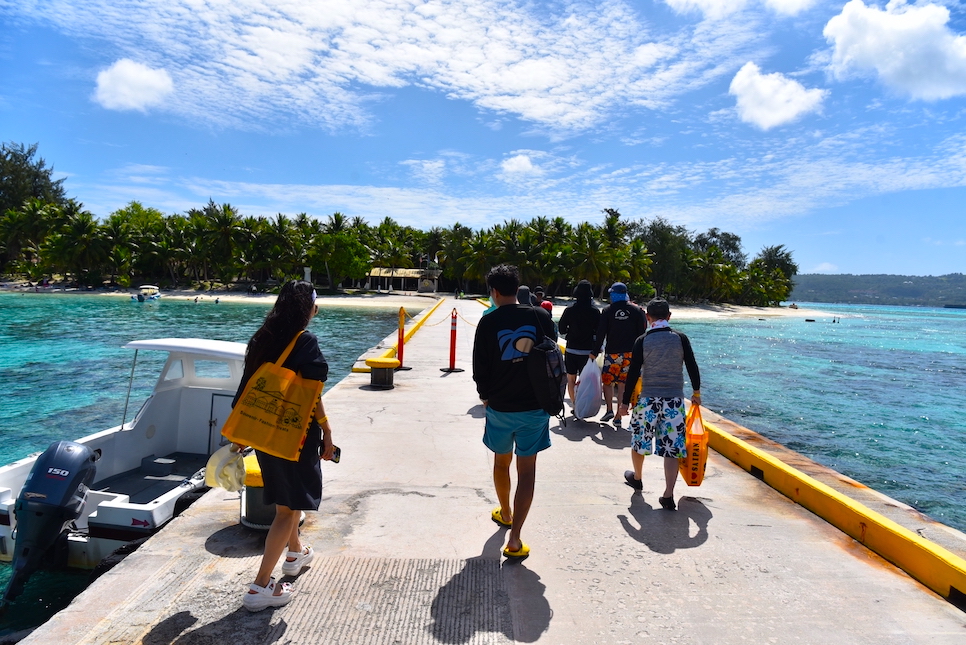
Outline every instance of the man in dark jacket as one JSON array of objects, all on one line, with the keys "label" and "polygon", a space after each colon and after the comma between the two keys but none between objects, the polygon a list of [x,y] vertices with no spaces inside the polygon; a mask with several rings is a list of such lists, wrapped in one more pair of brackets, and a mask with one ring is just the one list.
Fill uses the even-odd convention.
[{"label": "man in dark jacket", "polygon": [[581,280],[573,291],[575,303],[564,310],[558,325],[559,332],[567,339],[565,361],[568,383],[568,390],[572,407],[575,400],[575,387],[577,376],[585,365],[591,352],[596,349],[595,338],[601,315],[600,311],[593,305],[593,289],[589,281]]},{"label": "man in dark jacket", "polygon": [[596,336],[596,350],[590,354],[590,360],[595,360],[601,349],[605,348],[604,364],[602,372],[602,389],[607,411],[600,421],[606,422],[612,419],[615,427],[621,427],[621,411],[614,415],[613,399],[615,386],[618,403],[622,400],[634,342],[646,329],[644,315],[640,308],[629,301],[626,284],[616,281],[609,290],[611,302],[602,312]]},{"label": "man in dark jacket", "polygon": [[[491,517],[498,524],[511,527],[504,555],[511,558],[521,558],[529,555],[529,547],[519,537],[533,498],[537,454],[550,446],[549,417],[538,402],[530,381],[526,360],[531,348],[545,336],[555,341],[557,336],[552,319],[543,308],[517,304],[518,272],[515,266],[502,265],[492,268],[486,278],[491,300],[498,308],[482,318],[476,330],[473,353],[473,377],[485,409],[486,420],[483,442],[494,454],[493,480],[500,506],[492,510]],[[510,503],[510,468],[514,451],[517,457],[517,487],[512,507]]]}]

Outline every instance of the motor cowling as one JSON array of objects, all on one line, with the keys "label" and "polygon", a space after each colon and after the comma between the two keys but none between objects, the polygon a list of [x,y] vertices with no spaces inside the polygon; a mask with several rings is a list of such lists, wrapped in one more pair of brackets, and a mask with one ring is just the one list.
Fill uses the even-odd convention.
[{"label": "motor cowling", "polygon": [[17,524],[13,560],[13,571],[3,599],[5,603],[20,595],[27,580],[33,572],[46,563],[48,552],[70,523],[80,517],[85,506],[90,485],[94,480],[99,453],[82,444],[69,441],[53,442],[37,459],[20,492],[14,508]]}]

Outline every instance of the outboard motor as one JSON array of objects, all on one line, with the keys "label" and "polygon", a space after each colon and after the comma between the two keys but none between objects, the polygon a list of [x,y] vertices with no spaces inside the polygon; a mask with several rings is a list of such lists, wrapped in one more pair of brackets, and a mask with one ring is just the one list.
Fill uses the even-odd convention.
[{"label": "outboard motor", "polygon": [[46,562],[49,551],[61,535],[65,533],[69,524],[81,516],[86,502],[89,488],[96,474],[95,462],[100,456],[99,452],[79,443],[68,441],[56,441],[38,457],[19,494],[14,510],[17,523],[11,577],[3,597],[4,604],[20,595],[28,578]]}]

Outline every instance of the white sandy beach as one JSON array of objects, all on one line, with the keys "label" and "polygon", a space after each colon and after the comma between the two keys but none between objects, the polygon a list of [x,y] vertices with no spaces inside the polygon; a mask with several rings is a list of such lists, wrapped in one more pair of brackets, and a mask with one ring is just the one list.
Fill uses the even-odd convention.
[{"label": "white sandy beach", "polygon": [[[365,307],[398,309],[399,307],[421,309],[432,305],[436,298],[435,294],[417,294],[409,292],[344,294],[336,295],[320,295],[318,301],[322,307]],[[269,306],[275,303],[276,294],[260,293],[253,295],[235,292],[227,293],[217,291],[201,292],[193,290],[162,290],[162,300],[196,300],[200,304],[212,304],[217,300],[221,303],[261,303]],[[101,293],[99,295],[129,297],[136,294],[136,290]]]},{"label": "white sandy beach", "polygon": [[[787,317],[820,319],[831,318],[834,314],[816,309],[782,307],[755,307],[726,304],[680,305],[672,304],[672,319],[685,320],[704,320],[738,318],[764,318]],[[453,293],[425,294],[395,291],[390,293],[378,293],[323,295],[319,296],[322,307],[365,307],[395,309],[400,308],[423,309],[430,306],[437,297],[454,297]],[[162,300],[197,300],[198,304],[233,303],[260,303],[271,306],[275,300],[275,294],[261,293],[253,295],[237,292],[183,290],[162,290]],[[56,288],[43,290],[38,294],[79,294],[129,298],[137,293],[136,289],[122,290],[110,292],[98,291],[66,290]],[[558,299],[554,302],[554,317],[558,318],[565,307],[572,303],[571,299]],[[10,285],[0,288],[0,291],[34,293],[32,289]]]},{"label": "white sandy beach", "polygon": [[800,307],[796,309],[785,306],[775,307],[761,307],[741,306],[728,304],[712,305],[677,305],[671,304],[672,319],[683,320],[723,319],[732,318],[765,318],[786,317],[816,319],[833,317],[838,315],[815,309],[808,309]]}]

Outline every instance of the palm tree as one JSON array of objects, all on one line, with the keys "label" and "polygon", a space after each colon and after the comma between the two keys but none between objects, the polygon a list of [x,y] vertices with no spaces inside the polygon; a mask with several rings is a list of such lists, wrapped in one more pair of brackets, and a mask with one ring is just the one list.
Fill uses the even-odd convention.
[{"label": "palm tree", "polygon": [[652,254],[649,253],[643,241],[639,239],[636,239],[631,241],[627,248],[627,254],[626,263],[630,282],[640,283],[647,279],[650,273],[652,262]]},{"label": "palm tree", "polygon": [[211,263],[221,282],[226,285],[233,281],[237,271],[236,261],[237,255],[237,247],[242,238],[241,219],[237,209],[226,203],[218,206],[211,199],[204,210],[205,226],[202,236],[208,252]]},{"label": "palm tree", "polygon": [[91,213],[86,210],[70,215],[70,220],[56,233],[49,236],[45,246],[49,256],[49,266],[63,267],[78,281],[94,284],[100,281],[100,268],[107,258],[109,251],[108,241],[101,233],[100,228]]},{"label": "palm tree", "polygon": [[153,253],[165,272],[170,276],[173,285],[177,286],[180,278],[190,259],[189,222],[187,218],[181,215],[174,215],[166,219],[160,232],[153,240]]},{"label": "palm tree", "polygon": [[454,281],[458,287],[466,291],[465,276],[466,265],[462,258],[465,252],[465,245],[473,236],[473,230],[457,222],[449,229],[445,230],[443,246],[438,255],[440,264],[443,270],[443,276]]},{"label": "palm tree", "polygon": [[326,233],[331,234],[336,234],[344,232],[349,229],[349,220],[343,213],[336,211],[332,215],[328,216],[327,220],[323,228]]},{"label": "palm tree", "polygon": [[786,278],[791,279],[794,275],[798,273],[799,267],[793,260],[791,251],[787,250],[783,245],[765,246],[754,259],[761,261],[762,264],[769,269],[779,269]]},{"label": "palm tree", "polygon": [[465,264],[464,276],[468,279],[484,280],[486,275],[496,262],[496,252],[493,235],[481,229],[475,232],[471,238],[465,242],[463,255],[459,259]]},{"label": "palm tree", "polygon": [[291,220],[283,214],[279,213],[274,219],[269,221],[268,226],[267,238],[269,242],[271,262],[270,270],[271,276],[281,282],[291,276],[299,275],[296,245],[296,235]]},{"label": "palm tree", "polygon": [[603,294],[604,283],[608,279],[610,272],[608,253],[602,234],[599,229],[586,222],[582,222],[574,230],[572,240],[572,260],[574,268],[573,278],[577,281],[585,279],[594,284],[601,285],[601,298]]},{"label": "palm tree", "polygon": [[691,267],[694,271],[695,283],[699,290],[699,298],[712,299],[721,286],[721,278],[727,266],[720,250],[717,246],[712,245],[704,252],[696,252],[691,261]]},{"label": "palm tree", "polygon": [[119,215],[115,211],[102,226],[102,231],[109,246],[107,262],[111,277],[111,282],[115,283],[119,273],[125,276],[124,282],[127,287],[130,276],[131,264],[134,254],[135,244],[131,232],[131,227],[129,219]]}]

